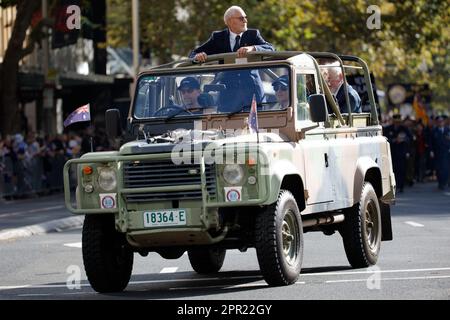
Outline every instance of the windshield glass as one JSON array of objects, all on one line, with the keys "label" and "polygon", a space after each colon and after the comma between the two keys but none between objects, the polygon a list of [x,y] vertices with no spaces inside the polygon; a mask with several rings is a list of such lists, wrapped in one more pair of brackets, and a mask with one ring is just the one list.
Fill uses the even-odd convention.
[{"label": "windshield glass", "polygon": [[142,76],[139,80],[134,101],[134,118],[177,117],[217,113],[226,113],[249,112],[253,96],[257,103],[258,111],[278,110],[284,109],[290,105],[290,83],[289,68],[285,66],[269,66],[271,67],[247,68],[209,71],[167,75],[149,76]]}]

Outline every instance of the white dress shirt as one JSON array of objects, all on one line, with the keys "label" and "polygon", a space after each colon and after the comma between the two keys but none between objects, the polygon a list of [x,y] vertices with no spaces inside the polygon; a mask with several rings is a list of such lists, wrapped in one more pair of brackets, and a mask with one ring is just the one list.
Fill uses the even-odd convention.
[{"label": "white dress shirt", "polygon": [[236,36],[240,35],[240,41],[242,41],[242,34],[244,33],[237,34],[233,33],[230,29],[229,33],[230,31],[230,37],[229,39],[230,43],[230,47],[232,51],[234,47],[236,42]]}]

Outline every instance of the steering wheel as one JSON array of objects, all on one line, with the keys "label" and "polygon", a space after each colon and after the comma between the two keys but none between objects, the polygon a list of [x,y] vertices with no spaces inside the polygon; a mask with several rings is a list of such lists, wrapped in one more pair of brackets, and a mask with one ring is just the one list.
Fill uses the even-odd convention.
[{"label": "steering wheel", "polygon": [[185,113],[189,115],[192,115],[192,113],[182,107],[175,105],[170,105],[172,106],[163,107],[158,110],[155,112],[154,112],[153,116],[172,116],[177,115],[183,113]]}]

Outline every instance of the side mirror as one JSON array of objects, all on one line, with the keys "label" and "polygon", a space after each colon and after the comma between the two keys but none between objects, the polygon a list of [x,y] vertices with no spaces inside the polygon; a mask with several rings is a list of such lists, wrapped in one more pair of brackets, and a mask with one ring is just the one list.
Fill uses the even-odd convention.
[{"label": "side mirror", "polygon": [[119,137],[122,133],[121,120],[120,111],[117,109],[108,109],[105,114],[106,128],[106,133],[108,137],[108,138],[113,140]]},{"label": "side mirror", "polygon": [[326,102],[325,97],[323,94],[313,94],[309,96],[308,100],[310,107],[310,115],[311,121],[316,122],[324,122],[328,120],[328,114]]}]

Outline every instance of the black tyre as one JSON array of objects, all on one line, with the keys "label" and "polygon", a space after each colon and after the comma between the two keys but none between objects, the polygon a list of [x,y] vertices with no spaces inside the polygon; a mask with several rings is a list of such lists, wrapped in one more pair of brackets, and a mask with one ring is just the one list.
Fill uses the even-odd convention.
[{"label": "black tyre", "polygon": [[225,249],[215,248],[197,248],[188,250],[188,257],[193,270],[200,274],[206,274],[215,273],[219,271],[223,265],[225,257],[226,251]]},{"label": "black tyre", "polygon": [[376,264],[380,250],[381,238],[381,219],[379,202],[373,186],[369,182],[365,182],[363,186],[359,202],[352,207],[346,210],[345,215],[345,220],[340,231],[343,238],[344,249],[349,262],[353,268],[362,268],[371,266]]},{"label": "black tyre", "polygon": [[291,192],[286,190],[281,190],[277,202],[272,205],[267,207],[258,215],[256,220],[255,241],[257,256],[261,272],[265,280],[268,284],[273,286],[288,285],[293,283],[297,280],[300,273],[303,255],[303,233],[301,216],[295,199]]},{"label": "black tyre", "polygon": [[110,292],[119,292],[124,290],[128,283],[132,272],[133,260],[133,252],[126,240],[125,235],[116,231],[114,224],[114,216],[110,215],[86,215],[83,227],[82,238],[82,250],[85,269],[87,277],[91,285],[94,290],[101,293]]}]

